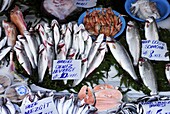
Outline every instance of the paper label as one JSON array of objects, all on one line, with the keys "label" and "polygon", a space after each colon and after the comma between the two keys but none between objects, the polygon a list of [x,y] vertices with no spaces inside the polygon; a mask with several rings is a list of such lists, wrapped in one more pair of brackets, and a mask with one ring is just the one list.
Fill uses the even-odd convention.
[{"label": "paper label", "polygon": [[88,8],[96,6],[96,4],[97,0],[75,0],[75,3],[74,4],[78,7]]},{"label": "paper label", "polygon": [[22,96],[27,94],[28,92],[28,90],[26,86],[23,85],[15,87],[15,89],[18,94],[18,95]]},{"label": "paper label", "polygon": [[169,61],[169,57],[166,43],[156,40],[142,40],[142,51],[141,55],[142,54],[141,56],[147,58],[151,60],[164,61]]},{"label": "paper label", "polygon": [[79,79],[80,75],[81,67],[81,60],[54,60],[53,63],[52,79],[52,80],[56,80],[71,79]]},{"label": "paper label", "polygon": [[49,97],[45,98],[41,100],[34,102],[31,103],[22,107],[21,106],[21,110],[22,114],[57,114],[57,111],[55,105],[53,101],[53,97]]},{"label": "paper label", "polygon": [[169,111],[170,104],[170,100],[167,100],[163,101],[157,101],[153,102],[141,103],[144,110],[144,113],[142,114],[170,114],[170,109]]}]

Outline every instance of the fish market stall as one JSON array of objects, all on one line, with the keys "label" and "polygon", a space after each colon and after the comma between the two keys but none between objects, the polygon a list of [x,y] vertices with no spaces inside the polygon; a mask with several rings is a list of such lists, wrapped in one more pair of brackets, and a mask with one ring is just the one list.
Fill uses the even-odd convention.
[{"label": "fish market stall", "polygon": [[169,1],[165,0],[160,1],[158,0],[123,0],[119,1],[107,0],[38,0],[2,0],[0,7],[0,103],[0,113],[7,114],[98,114],[128,114],[132,113],[136,114],[161,113],[169,114],[170,110],[168,109],[170,100],[170,65],[169,61],[170,38],[170,27],[169,20],[170,6]]}]

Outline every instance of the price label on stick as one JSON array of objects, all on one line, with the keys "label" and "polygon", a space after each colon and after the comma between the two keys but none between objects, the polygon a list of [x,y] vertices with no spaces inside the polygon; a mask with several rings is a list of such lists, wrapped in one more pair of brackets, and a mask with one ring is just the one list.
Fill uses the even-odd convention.
[{"label": "price label on stick", "polygon": [[75,0],[75,3],[74,4],[78,7],[88,8],[96,6],[96,4],[97,0]]},{"label": "price label on stick", "polygon": [[156,40],[142,40],[142,49],[141,56],[147,58],[151,60],[164,61],[169,61],[169,56],[166,43]]},{"label": "price label on stick", "polygon": [[52,78],[52,80],[58,80],[73,79],[79,79],[81,70],[81,60],[54,60],[53,63]]},{"label": "price label on stick", "polygon": [[57,114],[57,111],[55,105],[53,101],[53,97],[49,97],[45,98],[41,100],[39,100],[35,102],[33,102],[29,104],[25,105],[21,105],[20,110],[21,108],[21,113],[24,114]]},{"label": "price label on stick", "polygon": [[25,95],[28,93],[28,90],[26,86],[23,85],[15,87],[15,89],[20,96]]},{"label": "price label on stick", "polygon": [[143,112],[144,110],[143,114],[170,114],[170,109],[169,111],[170,104],[170,100],[164,100],[166,101],[160,101],[150,102],[140,103],[142,104]]}]

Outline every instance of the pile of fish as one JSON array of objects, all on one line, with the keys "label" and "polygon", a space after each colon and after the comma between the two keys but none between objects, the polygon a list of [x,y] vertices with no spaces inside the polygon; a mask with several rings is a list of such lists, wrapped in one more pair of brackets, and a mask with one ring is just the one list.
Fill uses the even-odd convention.
[{"label": "pile of fish", "polygon": [[12,4],[14,0],[1,0],[0,3],[0,12],[7,11]]},{"label": "pile of fish", "polygon": [[[15,68],[14,62],[14,53],[15,53],[18,61],[21,65],[28,75],[32,75],[33,69],[38,69],[39,82],[43,82],[43,81],[47,68],[50,75],[52,74],[52,68],[53,60],[61,60],[70,59],[74,60],[77,59],[82,60],[81,69],[81,74],[80,79],[75,79],[72,86],[76,86],[96,68],[100,65],[103,60],[105,54],[106,48],[106,42],[103,42],[104,34],[99,34],[94,43],[89,33],[85,29],[83,24],[78,25],[76,22],[70,22],[66,24],[59,24],[56,20],[52,20],[51,24],[47,23],[43,24],[39,23],[34,27],[32,27],[28,30],[21,11],[17,6],[10,12],[10,18],[11,22],[6,22],[8,21],[3,20],[2,24],[5,31],[5,36],[0,42],[3,46],[1,47],[2,51],[0,52],[0,56],[1,60],[5,58],[5,55],[10,51],[10,69],[12,72]],[[67,83],[67,79],[63,82]],[[18,34],[17,28],[20,32]]]},{"label": "pile of fish", "polygon": [[115,15],[111,8],[103,8],[100,10],[94,10],[91,12],[87,11],[83,21],[84,27],[85,25],[86,30],[91,33],[91,34],[96,36],[100,34],[104,34],[105,36],[109,36],[113,37],[114,35],[120,31],[122,24],[121,20],[120,19],[120,14],[119,16]]},{"label": "pile of fish", "polygon": [[133,15],[134,15],[140,18],[145,20],[146,19],[150,17],[154,17],[155,19],[159,19],[161,17],[159,12],[157,6],[156,2],[152,2],[149,0],[137,0],[137,1],[131,4],[131,8],[130,9]]}]

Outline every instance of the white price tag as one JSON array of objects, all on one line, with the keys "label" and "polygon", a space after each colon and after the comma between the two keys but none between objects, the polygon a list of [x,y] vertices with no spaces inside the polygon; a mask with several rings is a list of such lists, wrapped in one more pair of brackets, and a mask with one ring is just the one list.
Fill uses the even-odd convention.
[{"label": "white price tag", "polygon": [[78,7],[88,8],[96,6],[96,4],[97,0],[75,0],[75,3],[74,4]]},{"label": "white price tag", "polygon": [[53,101],[53,97],[49,97],[45,98],[41,100],[34,102],[31,103],[23,106],[21,108],[21,113],[24,114],[57,114],[57,111],[55,105]]},{"label": "white price tag", "polygon": [[54,60],[53,63],[52,79],[53,80],[57,80],[72,79],[79,79],[81,70],[81,60]]},{"label": "white price tag", "polygon": [[18,95],[22,96],[27,94],[28,92],[28,90],[26,86],[23,85],[15,87],[15,89],[18,94]]},{"label": "white price tag", "polygon": [[147,58],[151,60],[164,61],[169,61],[169,57],[166,43],[156,40],[142,40],[142,51],[141,56]]},{"label": "white price tag", "polygon": [[153,102],[141,103],[144,110],[144,113],[142,114],[170,114],[170,109],[169,111],[170,104],[170,100],[167,100],[163,101],[157,101]]}]

